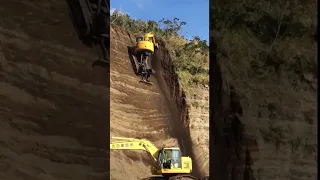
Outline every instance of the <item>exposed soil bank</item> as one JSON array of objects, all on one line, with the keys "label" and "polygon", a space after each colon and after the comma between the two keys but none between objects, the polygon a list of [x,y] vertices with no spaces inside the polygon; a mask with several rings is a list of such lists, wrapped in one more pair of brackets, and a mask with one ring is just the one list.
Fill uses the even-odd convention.
[{"label": "exposed soil bank", "polygon": [[194,175],[198,177],[202,177],[205,172],[199,169],[199,165],[196,160],[190,135],[189,122],[189,111],[187,106],[186,97],[185,93],[180,86],[179,83],[178,75],[175,73],[173,64],[172,59],[169,52],[165,47],[165,43],[159,40],[159,50],[155,54],[153,58],[153,67],[155,67],[157,80],[160,85],[161,90],[164,94],[168,101],[168,104],[170,107],[173,119],[171,121],[173,127],[172,131],[172,135],[180,140],[180,145],[184,154],[188,154],[193,160],[194,171]]},{"label": "exposed soil bank", "polygon": [[[198,168],[197,161],[193,156],[192,147],[190,137],[188,130],[188,111],[186,105],[185,96],[179,86],[177,76],[174,72],[171,59],[168,52],[161,42],[159,51],[152,57],[152,65],[156,72],[156,78],[153,79],[154,85],[150,86],[138,82],[139,78],[135,75],[128,55],[127,46],[134,46],[135,37],[118,27],[113,26],[111,29],[111,66],[111,135],[127,136],[134,137],[143,137],[156,142],[164,141],[169,138],[177,139],[184,154],[192,157],[194,164],[194,176],[200,177],[204,175]],[[111,151],[111,176],[115,179],[121,179],[124,173],[131,172],[140,178],[146,175],[150,162],[145,160],[144,155],[134,154],[127,152],[123,152]],[[137,173],[129,169],[132,162],[137,163]],[[131,117],[127,119],[120,116],[127,116],[127,115]],[[140,164],[140,161],[145,161],[144,165]],[[131,114],[126,115],[130,110]],[[117,161],[117,164],[112,164]],[[159,117],[156,119],[153,117]],[[146,172],[143,174],[140,172]]]}]

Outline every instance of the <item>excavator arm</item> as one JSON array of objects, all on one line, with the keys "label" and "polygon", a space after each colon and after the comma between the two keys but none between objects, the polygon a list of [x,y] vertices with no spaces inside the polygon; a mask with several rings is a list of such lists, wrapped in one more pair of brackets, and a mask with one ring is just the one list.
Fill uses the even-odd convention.
[{"label": "excavator arm", "polygon": [[153,145],[153,143],[148,140],[144,139],[129,138],[117,137],[111,137],[110,148],[112,150],[143,150],[149,152],[150,154],[153,158],[156,163],[157,159],[158,153],[159,151],[157,147]]}]

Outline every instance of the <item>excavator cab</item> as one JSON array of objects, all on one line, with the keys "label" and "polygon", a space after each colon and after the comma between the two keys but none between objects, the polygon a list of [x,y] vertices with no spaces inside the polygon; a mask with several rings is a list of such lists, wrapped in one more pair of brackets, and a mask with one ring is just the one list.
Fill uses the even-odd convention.
[{"label": "excavator cab", "polygon": [[192,159],[189,157],[183,157],[180,148],[176,147],[167,147],[160,149],[158,152],[157,165],[156,170],[158,174],[166,175],[177,174],[190,174],[192,171]]},{"label": "excavator cab", "polygon": [[160,168],[167,169],[174,169],[181,168],[181,153],[179,148],[163,148],[159,151],[158,158],[158,164],[162,167]]}]

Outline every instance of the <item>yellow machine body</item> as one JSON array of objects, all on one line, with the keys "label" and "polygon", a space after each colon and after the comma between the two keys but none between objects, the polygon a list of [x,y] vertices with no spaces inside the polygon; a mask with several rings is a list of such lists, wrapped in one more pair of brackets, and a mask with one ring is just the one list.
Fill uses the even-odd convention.
[{"label": "yellow machine body", "polygon": [[153,54],[156,47],[157,48],[158,48],[158,44],[156,43],[155,38],[153,34],[153,33],[149,32],[151,33],[146,33],[144,37],[140,36],[136,38],[136,51],[141,52],[141,51],[145,51],[150,53]]},{"label": "yellow machine body", "polygon": [[[190,175],[192,171],[192,159],[189,157],[183,157],[181,154],[180,148],[176,147],[165,147],[159,150],[153,143],[146,139],[125,138],[119,137],[112,137],[110,144],[110,150],[143,150],[149,152],[155,163],[152,166],[154,176],[155,175],[169,176],[186,175]],[[169,164],[170,168],[166,167],[161,163],[165,161],[172,162]],[[165,153],[167,158],[162,158],[159,153]]]},{"label": "yellow machine body", "polygon": [[141,51],[145,51],[153,54],[154,52],[154,44],[152,42],[148,41],[138,41],[136,44],[136,51],[141,52]]}]

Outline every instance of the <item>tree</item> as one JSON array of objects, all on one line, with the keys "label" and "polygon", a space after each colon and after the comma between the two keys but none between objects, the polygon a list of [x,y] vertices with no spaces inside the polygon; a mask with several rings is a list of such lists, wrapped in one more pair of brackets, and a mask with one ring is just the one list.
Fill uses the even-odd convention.
[{"label": "tree", "polygon": [[179,35],[182,28],[182,27],[186,25],[186,22],[182,21],[181,22],[179,18],[174,18],[173,21],[166,19],[162,18],[164,19],[162,19],[157,23],[159,23],[161,28],[165,33],[166,36],[171,35]]}]

